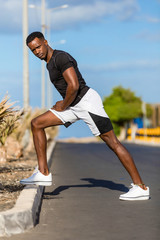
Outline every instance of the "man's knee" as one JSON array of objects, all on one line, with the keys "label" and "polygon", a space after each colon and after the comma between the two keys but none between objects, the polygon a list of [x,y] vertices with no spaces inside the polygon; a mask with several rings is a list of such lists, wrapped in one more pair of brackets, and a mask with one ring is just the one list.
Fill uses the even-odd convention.
[{"label": "man's knee", "polygon": [[119,143],[118,139],[111,139],[107,142],[106,143],[110,148],[111,149],[115,152],[117,152],[117,150],[120,146],[120,141]]},{"label": "man's knee", "polygon": [[115,135],[113,131],[110,132],[105,134],[104,134],[100,136],[104,142],[108,145],[108,147],[114,151],[115,152],[117,151],[118,147],[120,147],[121,144]]},{"label": "man's knee", "polygon": [[113,140],[111,144],[112,146],[112,150],[115,152],[117,152],[117,150],[120,146],[121,148],[121,144],[118,139],[114,140]]},{"label": "man's knee", "polygon": [[31,120],[31,129],[33,130],[34,129],[38,129],[39,127],[39,122],[37,118],[35,118]]}]

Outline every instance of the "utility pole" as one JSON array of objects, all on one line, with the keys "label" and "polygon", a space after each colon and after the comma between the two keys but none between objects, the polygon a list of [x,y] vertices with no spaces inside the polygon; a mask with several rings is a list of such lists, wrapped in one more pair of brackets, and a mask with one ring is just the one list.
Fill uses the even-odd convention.
[{"label": "utility pole", "polygon": [[[42,70],[41,74],[42,72],[41,77],[42,77],[41,82],[41,107],[44,108],[45,108],[45,63],[46,62],[42,61],[41,72]],[[41,9],[42,7],[41,12],[41,30],[44,36],[45,36],[45,0],[41,0]]]},{"label": "utility pole", "polygon": [[23,0],[23,106],[25,110],[27,110],[29,106],[29,72],[28,55],[28,49],[26,45],[26,38],[28,35],[28,0]]},{"label": "utility pole", "polygon": [[[49,42],[50,38],[50,13],[53,9],[54,10],[58,9],[63,8],[61,9],[69,7],[68,6],[67,4],[57,7],[49,9],[46,9],[45,4],[45,0],[41,0],[41,31],[45,37],[46,21],[46,12],[47,10],[48,33],[47,31],[48,39]],[[41,107],[44,108],[46,107],[45,100],[45,63],[46,62],[42,61],[41,72]],[[47,99],[48,107],[51,107],[52,105],[52,83],[51,85],[50,80],[48,80],[47,83]],[[28,6],[32,8],[36,8],[36,6],[32,4]]]},{"label": "utility pole", "polygon": [[[51,12],[59,9],[64,9],[69,7],[67,6],[69,5],[66,4],[56,7],[48,9],[46,9],[47,15],[47,39],[50,45],[50,41],[51,25]],[[49,108],[53,105],[53,101],[52,90],[53,92],[52,86],[53,86],[49,78],[49,74],[48,76],[47,83],[47,107]]]},{"label": "utility pole", "polygon": [[[53,106],[52,92],[53,90],[52,88],[53,86],[49,78],[49,76],[48,74],[47,81],[47,106],[49,109],[52,105]],[[50,17],[51,10],[49,9],[47,9],[47,39],[50,46],[50,19],[51,15]]]}]

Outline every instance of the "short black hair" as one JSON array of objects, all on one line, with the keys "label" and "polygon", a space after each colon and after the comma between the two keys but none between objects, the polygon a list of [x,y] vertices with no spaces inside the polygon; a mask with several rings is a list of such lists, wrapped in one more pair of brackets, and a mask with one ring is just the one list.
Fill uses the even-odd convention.
[{"label": "short black hair", "polygon": [[37,32],[32,32],[31,35],[30,33],[26,39],[26,45],[27,45],[36,38],[42,39],[40,38],[44,39],[44,35],[40,32],[36,31]]}]

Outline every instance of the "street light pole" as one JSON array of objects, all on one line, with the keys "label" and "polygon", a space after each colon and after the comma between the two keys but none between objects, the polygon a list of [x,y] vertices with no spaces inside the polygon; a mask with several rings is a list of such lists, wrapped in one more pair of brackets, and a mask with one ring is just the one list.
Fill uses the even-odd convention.
[{"label": "street light pole", "polygon": [[23,106],[25,110],[27,110],[29,106],[29,72],[28,55],[28,49],[26,45],[26,38],[28,35],[28,0],[23,0]]},{"label": "street light pole", "polygon": [[[45,63],[46,62],[42,61],[41,72],[41,107],[44,108],[45,108]],[[42,0],[41,3],[41,30],[44,36],[45,36],[45,0]]]},{"label": "street light pole", "polygon": [[[46,11],[48,12],[47,17],[47,21],[48,27],[47,25],[48,30],[47,33],[48,41],[50,41],[50,12],[54,10],[67,8],[68,6],[67,4],[60,6],[48,9],[45,8],[45,0],[41,0],[41,30],[44,36],[45,36],[45,32],[46,26],[45,21]],[[46,62],[42,61],[42,65],[41,72],[42,73],[41,78],[41,104],[42,108],[45,108],[45,74],[45,63]],[[51,93],[52,83],[51,85],[50,80],[48,80],[47,83],[47,106],[50,107],[51,107],[52,103],[52,91]],[[29,7],[32,8],[36,8],[36,6],[32,4],[30,4]]]},{"label": "street light pole", "polygon": [[[47,107],[49,108],[53,105],[52,92],[52,86],[51,82],[49,78],[49,76],[48,74],[47,81]],[[47,33],[47,39],[50,45],[50,15],[51,11],[48,10],[47,19],[47,26],[48,24]]]},{"label": "street light pole", "polygon": [[[50,22],[51,18],[51,12],[59,9],[63,9],[68,8],[68,5],[67,4],[63,5],[57,7],[46,9],[47,13],[47,39],[50,45],[50,38],[51,26]],[[52,87],[52,85],[50,81],[49,77],[48,75],[47,84],[47,105],[49,109],[53,104]]]}]

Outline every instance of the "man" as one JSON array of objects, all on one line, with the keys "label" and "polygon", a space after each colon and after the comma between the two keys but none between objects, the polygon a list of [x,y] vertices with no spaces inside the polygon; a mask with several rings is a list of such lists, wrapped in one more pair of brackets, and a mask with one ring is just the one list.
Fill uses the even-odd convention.
[{"label": "man", "polygon": [[132,187],[127,193],[120,195],[119,199],[124,200],[149,200],[149,187],[146,187],[141,178],[130,154],[115,136],[111,122],[103,107],[102,100],[96,91],[87,86],[77,66],[76,60],[70,55],[64,51],[54,50],[49,46],[47,41],[41,32],[33,32],[26,38],[26,43],[35,56],[47,62],[47,69],[48,69],[51,81],[62,96],[63,100],[57,102],[53,107],[43,114],[32,120],[31,124],[35,149],[37,154],[39,168],[35,171],[31,177],[21,180],[21,184],[34,184],[48,186],[52,184],[52,176],[48,168],[46,154],[47,143],[44,129],[51,126],[63,125],[67,127],[81,118],[89,126],[94,136],[98,136],[113,150],[130,175],[133,181]]}]

